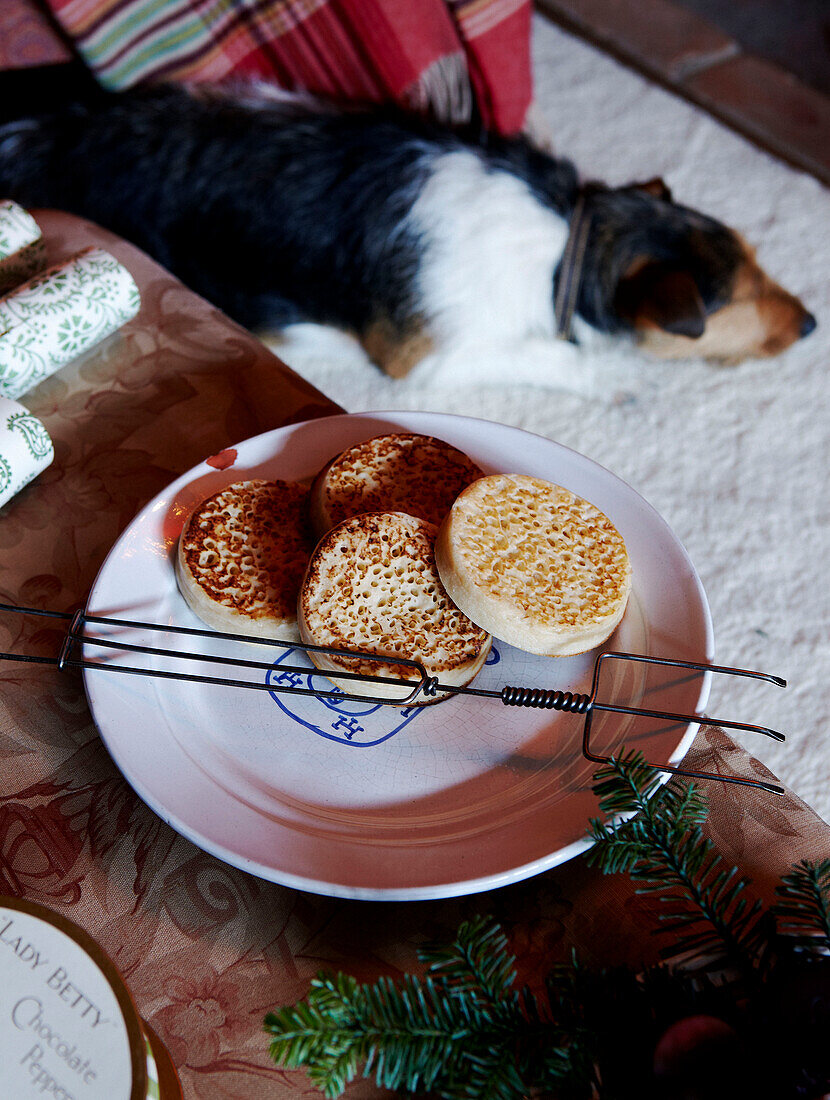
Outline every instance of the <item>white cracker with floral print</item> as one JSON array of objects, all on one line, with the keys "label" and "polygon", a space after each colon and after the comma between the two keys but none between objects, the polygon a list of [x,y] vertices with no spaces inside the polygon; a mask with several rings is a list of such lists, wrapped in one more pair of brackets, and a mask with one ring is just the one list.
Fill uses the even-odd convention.
[{"label": "white cracker with floral print", "polygon": [[0,396],[0,508],[49,465],[54,457],[53,444],[42,422],[16,401]]},{"label": "white cracker with floral print", "polygon": [[10,200],[0,201],[0,294],[30,278],[45,265],[45,249],[39,226],[33,217],[19,205]]},{"label": "white cracker with floral print", "polygon": [[139,292],[129,272],[110,254],[99,248],[89,248],[33,278],[0,300],[0,395],[17,398],[69,362],[89,350],[137,314],[140,303]]}]

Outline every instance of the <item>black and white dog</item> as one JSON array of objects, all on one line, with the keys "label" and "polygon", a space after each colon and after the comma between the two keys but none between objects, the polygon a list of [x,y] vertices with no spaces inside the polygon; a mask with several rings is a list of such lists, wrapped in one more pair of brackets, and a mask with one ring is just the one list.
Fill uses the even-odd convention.
[{"label": "black and white dog", "polygon": [[572,164],[544,153],[524,139],[461,133],[391,110],[342,109],[252,85],[236,93],[194,92],[172,87],[114,95],[98,92],[0,126],[0,197],[78,212],[130,239],[231,316],[253,329],[313,320],[356,333],[372,359],[393,376],[402,376],[427,353],[471,344],[507,346],[526,339],[553,341],[557,328],[582,339],[596,332],[634,340],[661,357],[701,356],[723,361],[776,354],[816,327],[812,314],[761,270],[739,235],[709,217],[674,203],[661,181],[619,188],[581,183]]}]

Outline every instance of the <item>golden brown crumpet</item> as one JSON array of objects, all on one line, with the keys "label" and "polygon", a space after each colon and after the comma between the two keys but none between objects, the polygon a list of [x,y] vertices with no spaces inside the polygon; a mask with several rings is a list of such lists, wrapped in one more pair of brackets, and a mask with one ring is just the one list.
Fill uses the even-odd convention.
[{"label": "golden brown crumpet", "polygon": [[297,640],[296,606],[301,581],[313,546],[307,516],[307,489],[299,484],[283,481],[254,480],[234,483],[200,503],[189,516],[179,539],[176,573],[180,590],[193,613],[217,631],[248,634],[265,638]]},{"label": "golden brown crumpet", "polygon": [[319,473],[312,486],[310,501],[311,519],[318,538],[349,517],[368,512],[403,512],[438,525],[457,496],[471,481],[482,476],[482,471],[462,452],[445,442],[428,436],[406,433],[393,433],[370,439],[352,446],[337,456]]},{"label": "golden brown crumpet", "polygon": [[593,505],[561,487],[531,476],[498,474],[480,479],[461,493],[440,528],[435,547],[437,569],[451,599],[473,620],[493,635],[522,650],[542,655],[565,656],[590,650],[607,639],[623,616],[631,585],[631,566],[623,539],[607,517]]},{"label": "golden brown crumpet", "polygon": [[447,596],[436,570],[433,549],[436,526],[402,513],[372,513],[351,517],[328,533],[314,550],[301,590],[298,617],[303,642],[365,652],[393,659],[382,663],[309,652],[309,656],[342,690],[399,699],[405,694],[400,687],[337,680],[330,673],[340,671],[418,679],[417,672],[395,663],[394,657],[418,660],[441,682],[459,687],[469,682],[484,664],[492,638],[468,619]]}]

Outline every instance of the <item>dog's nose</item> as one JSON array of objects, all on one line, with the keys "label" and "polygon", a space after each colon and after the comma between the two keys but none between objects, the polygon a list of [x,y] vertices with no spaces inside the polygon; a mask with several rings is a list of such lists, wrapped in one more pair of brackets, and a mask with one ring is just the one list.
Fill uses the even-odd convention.
[{"label": "dog's nose", "polygon": [[811,334],[817,326],[817,322],[815,317],[811,313],[807,312],[804,316],[801,323],[799,333],[800,337],[803,338]]}]

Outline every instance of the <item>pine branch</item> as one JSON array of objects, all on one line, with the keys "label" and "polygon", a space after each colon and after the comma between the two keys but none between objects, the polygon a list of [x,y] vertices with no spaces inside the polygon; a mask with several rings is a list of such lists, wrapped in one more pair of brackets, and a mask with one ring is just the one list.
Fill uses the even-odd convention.
[{"label": "pine branch", "polygon": [[779,900],[772,908],[772,913],[777,922],[779,935],[787,937],[796,952],[813,955],[830,955],[830,858],[816,863],[804,860],[796,864],[776,889]]},{"label": "pine branch", "polygon": [[478,916],[461,925],[457,932],[455,941],[449,945],[430,945],[422,947],[419,952],[419,960],[428,966],[430,974],[448,988],[465,987],[470,990],[475,990],[476,996],[492,1004],[498,1004],[508,997],[516,977],[515,959],[508,954],[507,938],[497,923],[484,916]]},{"label": "pine branch", "polygon": [[379,1084],[385,1087],[404,1087],[414,1091],[431,1088],[439,1075],[456,1060],[476,1023],[475,1018],[447,1001],[434,983],[405,976],[400,990],[388,979],[381,979],[373,986],[360,986],[351,976],[320,973],[313,981],[306,1001],[279,1009],[265,1017],[265,1027],[272,1034],[271,1056],[288,1068],[306,1067],[313,1082],[329,1097],[338,1096],[365,1063],[367,1074],[373,1070]]},{"label": "pine branch", "polygon": [[723,861],[711,840],[704,837],[701,826],[709,809],[705,797],[695,785],[671,782],[660,787],[660,772],[646,764],[639,752],[619,756],[597,772],[595,786],[605,818],[626,818],[616,824],[593,819],[589,826],[594,845],[586,858],[607,873],[626,871],[639,886],[638,893],[649,895],[666,908],[658,916],[661,932],[673,935],[674,943],[662,952],[665,958],[692,953],[698,963],[734,965],[750,982],[756,978],[762,902],[748,902],[743,892],[749,883]]},{"label": "pine branch", "polygon": [[289,1068],[305,1067],[314,1084],[329,1097],[337,1097],[362,1069],[363,1076],[374,1075],[379,1086],[405,1092],[432,1092],[449,1100],[475,1097],[490,1100],[521,1100],[532,1086],[546,1086],[554,1069],[560,1080],[577,1081],[584,1068],[584,1057],[571,1064],[572,1039],[556,1022],[543,1018],[532,996],[514,991],[515,970],[503,932],[494,922],[481,918],[460,926],[455,942],[446,948],[434,948],[422,952],[431,969],[424,979],[405,974],[399,985],[384,977],[373,985],[359,985],[351,976],[318,974],[305,1001],[268,1014],[264,1025],[272,1037],[270,1050],[273,1059]]},{"label": "pine branch", "polygon": [[[630,1082],[650,1079],[653,1047],[664,1021],[702,1010],[729,1019],[734,1009],[735,984],[708,982],[705,970],[716,962],[731,964],[748,984],[760,988],[771,972],[766,967],[765,913],[745,895],[748,882],[723,861],[702,829],[709,805],[695,784],[662,783],[661,774],[633,752],[612,761],[594,777],[604,819],[589,823],[594,845],[587,857],[605,872],[628,872],[639,892],[657,903],[660,930],[674,938],[666,958],[683,953],[706,965],[698,970],[658,967],[637,976],[628,971],[591,971],[576,963],[551,967],[546,982],[547,997],[541,1004],[529,990],[515,990],[515,962],[501,927],[483,916],[462,925],[451,945],[425,947],[419,956],[427,971],[423,978],[406,975],[397,983],[383,977],[373,985],[361,985],[347,975],[318,974],[306,1000],[267,1015],[272,1058],[289,1068],[306,1067],[313,1083],[333,1099],[359,1074],[374,1075],[379,1086],[405,1093],[431,1093],[446,1100],[519,1100],[535,1090],[560,1100],[583,1100],[600,1095],[629,1095]],[[801,862],[783,879],[775,912],[782,935],[809,959],[830,952],[830,859],[814,864]]]}]

